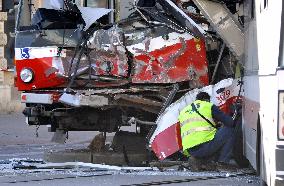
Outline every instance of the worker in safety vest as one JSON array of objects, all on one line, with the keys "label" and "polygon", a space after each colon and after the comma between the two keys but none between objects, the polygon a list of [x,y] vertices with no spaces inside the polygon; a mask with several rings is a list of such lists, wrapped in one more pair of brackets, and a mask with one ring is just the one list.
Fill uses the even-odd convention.
[{"label": "worker in safety vest", "polygon": [[[200,92],[197,96],[195,101],[190,105],[184,108],[180,113],[178,118],[181,126],[181,137],[182,141],[183,151],[185,155],[189,155],[195,161],[199,161],[199,164],[205,160],[212,159],[212,157],[215,157],[218,164],[229,165],[232,155],[234,142],[235,138],[234,131],[234,122],[232,118],[220,110],[217,106],[210,103],[210,96],[205,92]],[[218,128],[215,121],[223,122],[223,126]]]}]

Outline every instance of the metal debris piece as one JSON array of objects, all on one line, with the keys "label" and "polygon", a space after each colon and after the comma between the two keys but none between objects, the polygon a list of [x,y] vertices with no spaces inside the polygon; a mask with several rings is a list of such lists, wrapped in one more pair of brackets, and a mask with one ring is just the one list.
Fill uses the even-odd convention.
[{"label": "metal debris piece", "polygon": [[95,170],[96,171],[125,171],[127,170],[132,171],[130,170],[137,171],[157,171],[157,168],[153,167],[123,167],[107,165],[97,164],[88,163],[78,162],[68,162],[64,163],[43,163],[45,164],[39,163],[26,163],[18,164],[14,165],[14,169],[65,169],[84,168],[90,168]]},{"label": "metal debris piece", "polygon": [[75,94],[75,95],[67,93],[65,93],[60,97],[59,102],[60,102],[77,107],[81,106],[85,106],[100,107],[108,105],[109,101],[107,97],[98,95],[93,95]]},{"label": "metal debris piece", "polygon": [[239,23],[227,8],[224,4],[212,1],[204,0],[193,0],[193,1],[201,11],[203,15],[207,18],[210,23],[210,24],[218,34],[223,40],[229,48],[236,56],[239,60],[243,60],[244,52],[244,32],[242,27]]},{"label": "metal debris piece", "polygon": [[[240,86],[238,83],[238,79],[232,80],[234,79],[226,79],[219,82],[215,85],[211,85],[198,89],[194,89],[190,91],[178,100],[170,105],[158,118],[156,122],[157,124],[157,128],[151,137],[149,143],[152,149],[156,154],[159,159],[162,160],[174,153],[182,149],[180,134],[180,126],[177,118],[181,110],[189,104],[193,102],[198,92],[204,91],[211,95],[211,101],[216,105],[220,107],[223,111],[227,112],[228,107],[232,102],[239,94]],[[220,96],[227,91],[231,93],[224,99],[220,99]],[[218,90],[224,87],[224,91],[220,92]]]},{"label": "metal debris piece", "polygon": [[192,34],[197,37],[205,39],[205,31],[198,25],[187,15],[177,6],[170,0],[158,0],[158,1],[167,11],[168,12],[174,16],[180,23],[182,25],[185,27],[187,27]]}]

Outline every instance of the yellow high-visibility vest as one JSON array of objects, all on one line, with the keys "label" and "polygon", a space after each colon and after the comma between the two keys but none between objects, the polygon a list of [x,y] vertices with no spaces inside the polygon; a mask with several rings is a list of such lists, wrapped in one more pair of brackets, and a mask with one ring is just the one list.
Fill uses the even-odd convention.
[{"label": "yellow high-visibility vest", "polygon": [[[183,109],[180,113],[178,119],[180,123],[181,129],[181,135],[183,150],[186,155],[187,155],[187,149],[194,147],[201,144],[209,141],[213,139],[217,130],[215,127],[214,127],[200,116],[197,112],[193,111],[192,107],[193,106],[189,105]],[[194,104],[198,111],[214,125],[215,125],[215,123],[212,116],[212,106],[214,105],[209,102],[199,100],[195,100]]]}]

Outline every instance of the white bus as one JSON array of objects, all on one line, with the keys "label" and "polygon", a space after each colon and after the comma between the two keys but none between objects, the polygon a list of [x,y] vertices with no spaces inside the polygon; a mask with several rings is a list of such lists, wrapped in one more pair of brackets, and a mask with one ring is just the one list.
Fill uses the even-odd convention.
[{"label": "white bus", "polygon": [[283,4],[281,0],[244,0],[245,27],[245,49],[246,53],[244,61],[244,94],[243,117],[244,147],[244,153],[251,164],[258,172],[261,176],[263,185],[284,185],[284,94],[284,69],[283,52],[284,16],[282,12]]}]

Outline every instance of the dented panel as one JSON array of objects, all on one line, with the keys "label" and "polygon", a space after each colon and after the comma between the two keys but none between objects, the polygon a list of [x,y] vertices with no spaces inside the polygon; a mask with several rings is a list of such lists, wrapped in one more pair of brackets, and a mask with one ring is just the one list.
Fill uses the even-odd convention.
[{"label": "dented panel", "polygon": [[93,35],[88,41],[88,47],[91,49],[90,56],[92,63],[92,67],[95,71],[95,75],[107,75],[127,77],[128,73],[128,57],[126,53],[126,49],[124,43],[124,35],[121,29],[115,26],[107,30],[100,30],[96,31]]},{"label": "dented panel", "polygon": [[213,103],[224,111],[229,111],[228,109],[231,104],[238,99],[239,93],[240,95],[241,84],[239,83],[239,79],[225,79],[213,85],[206,86],[200,89],[195,89],[188,92],[182,97],[178,100],[171,104],[158,118],[156,122],[157,123],[157,127],[150,140],[150,145],[152,149],[160,160],[164,159],[176,152],[182,149],[182,146],[180,136],[180,125],[178,119],[179,114],[183,108],[189,105],[195,100],[196,96],[199,92],[207,92],[211,97],[211,102]]},{"label": "dented panel", "polygon": [[147,38],[142,42],[128,47],[128,49],[134,56],[134,74],[132,80],[135,83],[172,83],[186,81],[198,81],[197,87],[203,86],[208,84],[208,75],[207,65],[205,45],[203,40],[196,39],[191,35],[186,33],[184,34],[180,34],[173,32],[166,35],[154,38]]}]

